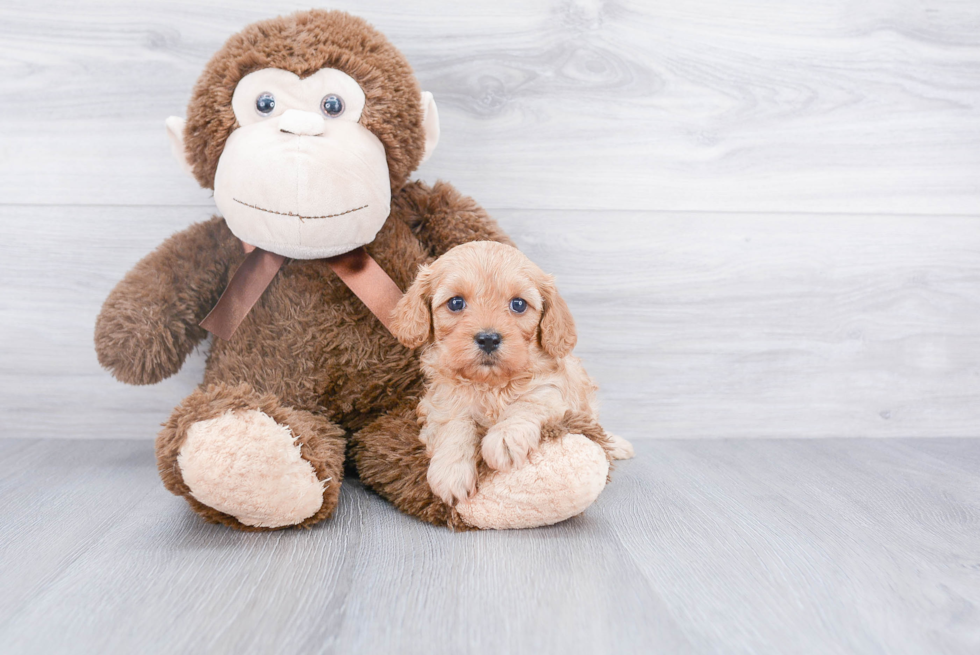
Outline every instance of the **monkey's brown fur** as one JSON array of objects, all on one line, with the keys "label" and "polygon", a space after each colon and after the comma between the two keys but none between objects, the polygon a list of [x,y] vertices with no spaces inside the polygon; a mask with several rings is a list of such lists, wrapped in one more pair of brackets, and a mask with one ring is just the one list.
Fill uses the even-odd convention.
[{"label": "monkey's brown fur", "polygon": [[235,87],[242,77],[256,70],[271,68],[286,70],[304,78],[325,67],[342,70],[359,83],[367,98],[359,123],[376,135],[385,147],[393,192],[402,187],[421,159],[424,149],[420,88],[406,59],[386,38],[362,19],[342,12],[313,10],[254,23],[230,38],[207,64],[194,89],[188,110],[185,132],[185,146],[191,157],[195,177],[204,188],[212,188],[218,161],[229,135],[238,125],[230,103]]},{"label": "monkey's brown fur", "polygon": [[[176,408],[156,440],[159,471],[169,491],[183,496],[203,518],[242,529],[253,529],[191,497],[176,460],[191,424],[237,409],[257,409],[292,431],[320,481],[330,477],[321,510],[301,523],[308,526],[329,516],[336,506],[347,445],[361,480],[403,510],[429,522],[465,529],[457,514],[433,495],[426,481],[427,460],[413,412],[423,389],[416,353],[403,348],[333,272],[324,260],[288,260],[229,342],[214,339],[201,387]],[[404,57],[365,21],[337,12],[312,11],[258,23],[235,35],[209,62],[194,91],[188,111],[184,142],[197,179],[204,187],[212,187],[216,165],[229,134],[237,127],[230,103],[236,82],[253,70],[272,66],[306,76],[327,65],[347,72],[362,86],[368,99],[360,121],[385,144],[392,188],[391,214],[375,240],[365,248],[403,291],[409,286],[420,266],[462,242],[480,240],[510,241],[483,209],[447,184],[405,183],[422,157],[424,140],[418,85]],[[243,246],[219,216],[177,233],[137,264],[109,295],[97,320],[95,342],[100,363],[119,379],[130,384],[153,384],[177,372],[190,352],[207,334],[197,325],[212,308],[244,257]]]},{"label": "monkey's brown fur", "polygon": [[[433,493],[426,479],[429,459],[426,453],[426,447],[418,438],[419,428],[414,409],[405,409],[379,418],[359,433],[359,438],[352,443],[351,454],[361,479],[401,510],[431,523],[445,525],[457,531],[472,529],[464,523],[455,510],[444,503]],[[542,426],[541,441],[558,439],[570,433],[581,434],[600,445],[605,451],[612,471],[613,461],[609,451],[610,443],[602,427],[586,414],[569,411],[560,419],[550,421]],[[478,478],[482,481],[495,474],[481,459]]]},{"label": "monkey's brown fur", "polygon": [[[363,481],[404,510],[430,522],[462,527],[461,521],[432,494],[425,479],[427,461],[413,413],[423,388],[416,354],[402,347],[322,260],[288,260],[229,342],[214,339],[201,386],[177,408],[157,439],[158,466],[166,486],[208,520],[250,530],[234,518],[196,502],[185,487],[175,460],[191,423],[212,418],[230,409],[258,409],[290,428],[302,444],[303,457],[312,463],[320,480],[333,476],[335,484],[327,485],[322,509],[303,523],[309,525],[330,515],[336,504],[344,458],[344,434],[351,435],[354,461]],[[205,333],[197,324],[208,313],[244,256],[241,243],[217,216],[173,236],[135,266],[110,294],[98,319],[95,340],[100,362],[122,381],[148,385],[174,374]],[[446,184],[411,183],[393,196],[392,212],[377,238],[366,249],[403,290],[408,287],[419,265],[464,241],[489,239],[510,242],[481,208]],[[357,432],[374,421],[373,431]],[[361,443],[374,437],[376,444]]]}]

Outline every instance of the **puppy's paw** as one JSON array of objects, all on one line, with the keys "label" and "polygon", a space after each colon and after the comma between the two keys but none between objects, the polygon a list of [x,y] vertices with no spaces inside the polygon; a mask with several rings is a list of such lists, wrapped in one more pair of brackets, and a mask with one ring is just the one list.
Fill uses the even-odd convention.
[{"label": "puppy's paw", "polygon": [[635,455],[633,445],[625,439],[617,435],[609,433],[605,434],[609,438],[610,445],[607,449],[611,457],[616,460],[623,460],[630,459]]},{"label": "puppy's paw", "polygon": [[477,488],[477,470],[475,462],[466,460],[447,460],[435,458],[430,461],[427,477],[429,485],[433,492],[447,504],[453,506],[459,501],[473,496]]},{"label": "puppy's paw", "polygon": [[[426,445],[437,443],[435,436],[437,433],[437,427],[430,423],[424,423],[419,432],[419,438],[420,442]],[[431,456],[431,452],[427,453]]]},{"label": "puppy's paw", "polygon": [[490,428],[482,441],[481,453],[484,460],[491,468],[501,471],[506,471],[513,468],[518,469],[527,464],[530,453],[537,449],[540,442],[540,426],[526,421],[514,422],[503,421]]}]

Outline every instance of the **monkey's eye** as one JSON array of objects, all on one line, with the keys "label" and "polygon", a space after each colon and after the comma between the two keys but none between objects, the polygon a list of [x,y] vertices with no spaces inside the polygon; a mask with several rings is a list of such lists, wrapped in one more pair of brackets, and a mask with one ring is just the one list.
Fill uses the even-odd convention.
[{"label": "monkey's eye", "polygon": [[518,314],[521,314],[525,312],[527,308],[527,304],[525,300],[521,298],[515,298],[511,300],[510,305],[511,310]]},{"label": "monkey's eye", "polygon": [[327,116],[332,118],[340,116],[344,112],[345,106],[343,99],[339,96],[331,94],[324,97],[321,102],[321,111]]},{"label": "monkey's eye", "polygon": [[461,311],[465,308],[466,304],[464,299],[458,295],[454,297],[450,298],[447,304],[448,309],[452,312],[457,312]]},{"label": "monkey's eye", "polygon": [[274,110],[276,102],[274,97],[271,93],[265,92],[257,97],[255,104],[257,112],[261,115],[266,116],[270,114]]}]

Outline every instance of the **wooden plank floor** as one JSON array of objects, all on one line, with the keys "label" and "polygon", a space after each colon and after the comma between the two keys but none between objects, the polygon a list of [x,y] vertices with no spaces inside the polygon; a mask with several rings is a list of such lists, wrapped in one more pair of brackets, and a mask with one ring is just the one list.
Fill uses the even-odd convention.
[{"label": "wooden plank floor", "polygon": [[349,653],[899,653],[980,653],[980,439],[654,440],[637,443],[637,458],[619,465],[611,485],[585,514],[554,527],[527,531],[453,534],[403,516],[352,480],[345,483],[337,516],[309,531],[245,534],[203,523],[158,483],[150,442],[0,439],[0,652],[18,653],[344,652]]}]

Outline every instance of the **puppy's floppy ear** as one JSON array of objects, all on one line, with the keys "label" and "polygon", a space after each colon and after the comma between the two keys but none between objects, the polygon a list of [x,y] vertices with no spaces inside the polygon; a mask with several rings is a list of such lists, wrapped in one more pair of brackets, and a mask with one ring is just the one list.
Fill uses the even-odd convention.
[{"label": "puppy's floppy ear", "polygon": [[432,320],[430,303],[431,287],[433,275],[430,266],[421,266],[415,280],[405,294],[399,301],[392,313],[391,331],[401,344],[409,348],[416,348],[424,344],[430,339],[432,332]]},{"label": "puppy's floppy ear", "polygon": [[567,305],[558,293],[553,276],[544,276],[539,285],[543,301],[543,313],[539,326],[541,347],[551,356],[557,359],[570,354],[577,341],[577,335],[572,315]]}]

